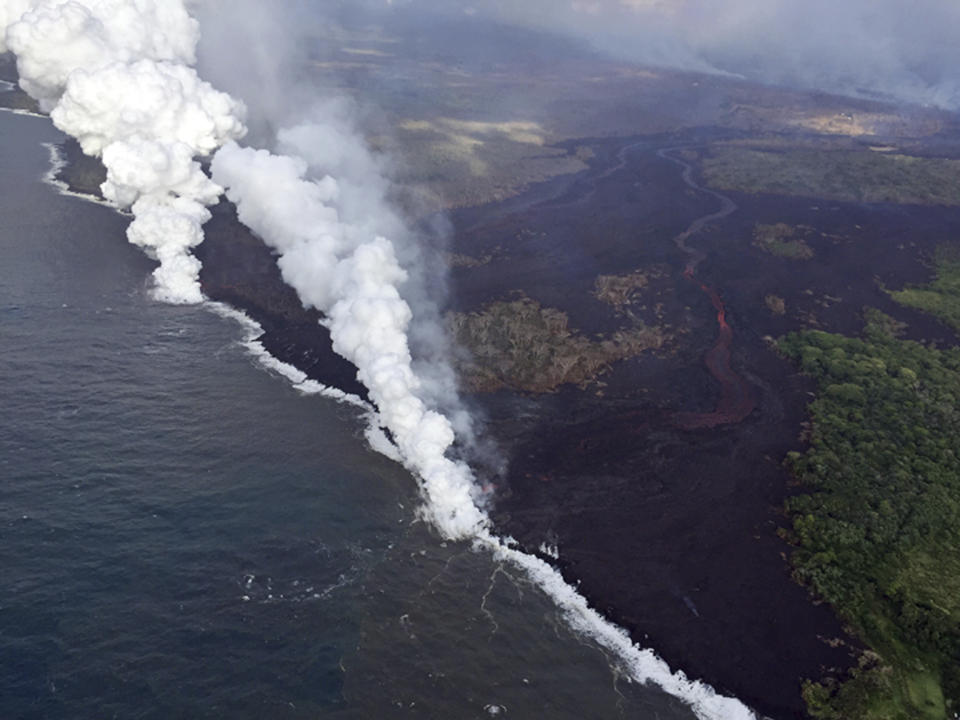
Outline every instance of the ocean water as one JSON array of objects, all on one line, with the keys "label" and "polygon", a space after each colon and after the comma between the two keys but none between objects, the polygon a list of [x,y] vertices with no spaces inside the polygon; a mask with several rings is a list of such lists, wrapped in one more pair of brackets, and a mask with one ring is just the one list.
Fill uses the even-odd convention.
[{"label": "ocean water", "polygon": [[419,501],[414,481],[401,467],[367,447],[362,412],[326,398],[301,394],[285,379],[265,369],[243,346],[243,326],[202,307],[170,307],[149,300],[146,280],[154,265],[123,238],[127,220],[108,208],[63,195],[42,180],[50,162],[43,144],[61,139],[46,120],[0,112],[0,682],[0,719],[41,718],[657,718],[665,720],[695,717],[686,704],[654,687],[631,682],[602,648],[571,631],[554,602],[514,569],[462,544],[445,543],[415,516]]}]

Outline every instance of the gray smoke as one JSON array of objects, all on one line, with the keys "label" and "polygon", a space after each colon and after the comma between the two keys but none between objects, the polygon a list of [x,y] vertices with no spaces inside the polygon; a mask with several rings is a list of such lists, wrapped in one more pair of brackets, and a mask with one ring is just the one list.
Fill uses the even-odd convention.
[{"label": "gray smoke", "polygon": [[370,11],[376,10],[388,24],[406,17],[455,16],[466,22],[494,21],[561,33],[588,41],[599,50],[645,64],[690,70],[732,74],[759,81],[843,94],[870,96],[953,109],[960,109],[960,41],[960,4],[952,0],[751,0],[526,0],[517,3],[506,0],[391,0],[385,3],[359,0]]}]

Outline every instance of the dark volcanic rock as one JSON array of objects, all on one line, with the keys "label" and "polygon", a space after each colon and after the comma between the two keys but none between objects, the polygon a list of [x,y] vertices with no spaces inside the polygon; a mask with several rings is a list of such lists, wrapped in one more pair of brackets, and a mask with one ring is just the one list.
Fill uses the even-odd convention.
[{"label": "dark volcanic rock", "polygon": [[302,370],[311,378],[322,383],[367,398],[367,391],[356,378],[356,367],[332,351],[329,331],[319,323],[323,317],[317,311],[304,309],[295,291],[283,281],[274,257],[264,243],[237,220],[235,205],[223,199],[212,211],[213,217],[205,226],[205,240],[194,252],[203,264],[200,277],[204,294],[211,299],[223,302],[243,310],[261,324],[265,331],[259,340],[271,355]]},{"label": "dark volcanic rock", "polygon": [[83,153],[78,142],[71,137],[67,137],[59,146],[65,163],[58,173],[57,179],[67,184],[70,190],[103,198],[100,188],[107,176],[106,169],[98,158],[88,156]]},{"label": "dark volcanic rock", "polygon": [[[801,682],[852,662],[849,647],[833,647],[824,641],[838,637],[851,642],[828,606],[815,606],[805,589],[793,583],[785,556],[790,548],[776,536],[789,478],[779,463],[798,444],[808,387],[756,332],[744,331],[766,307],[759,300],[755,312],[725,297],[731,282],[703,268],[707,281],[724,295],[734,335],[732,365],[752,386],[758,405],[742,422],[689,431],[675,425],[676,413],[706,413],[717,407],[719,388],[702,360],[717,338],[716,312],[700,288],[682,277],[686,259],[671,240],[694,219],[717,210],[717,199],[687,192],[677,167],[656,156],[657,143],[638,146],[623,171],[607,174],[620,143],[597,144],[596,170],[513,201],[457,217],[454,224],[470,228],[458,252],[481,254],[500,244],[505,258],[476,271],[457,273],[453,293],[460,300],[507,292],[512,285],[575,316],[584,333],[608,331],[611,318],[588,299],[597,275],[663,264],[674,269],[674,289],[661,297],[668,324],[689,331],[674,356],[621,362],[604,380],[603,396],[571,390],[534,398],[501,394],[481,398],[493,432],[509,451],[510,479],[499,491],[494,517],[497,526],[535,553],[544,541],[559,546],[559,568],[596,607],[671,664],[775,718],[804,717]],[[679,143],[667,137],[658,147]]]},{"label": "dark volcanic rock", "polygon": [[[595,144],[595,169],[578,177],[555,181],[502,204],[459,213],[456,251],[481,256],[498,247],[502,250],[487,266],[454,272],[453,295],[464,311],[516,289],[568,313],[584,333],[610,332],[611,316],[589,298],[597,275],[665,265],[673,269],[674,289],[650,300],[662,303],[667,324],[688,331],[672,358],[639,358],[620,364],[606,377],[601,395],[573,390],[533,398],[503,393],[480,398],[493,433],[509,452],[510,473],[493,513],[496,525],[534,553],[545,542],[559,546],[559,568],[596,607],[677,668],[739,698],[773,718],[805,718],[801,682],[850,665],[857,647],[828,606],[816,603],[790,576],[789,546],[778,538],[784,500],[793,489],[781,463],[787,451],[801,449],[810,384],[770,347],[769,337],[809,326],[855,335],[861,331],[863,306],[876,307],[908,323],[909,337],[954,344],[954,334],[931,318],[894,304],[883,288],[927,280],[931,271],[924,263],[938,243],[960,232],[960,209],[829,203],[789,197],[732,195],[740,209],[687,240],[707,255],[695,275],[722,296],[733,335],[730,366],[750,385],[757,407],[739,422],[691,430],[678,426],[677,415],[709,413],[718,406],[720,387],[703,362],[718,337],[716,310],[698,286],[682,278],[687,258],[671,240],[694,220],[717,210],[717,198],[685,188],[678,168],[657,155],[657,148],[704,142],[704,130],[695,136],[662,138],[634,144],[628,164],[611,174],[622,141]],[[813,259],[802,263],[769,255],[752,243],[755,222],[782,222],[816,228]],[[770,313],[763,299],[773,292],[785,300],[785,314]]]},{"label": "dark volcanic rock", "polygon": [[15,58],[11,53],[0,53],[0,80],[13,83],[18,81]]},{"label": "dark volcanic rock", "polygon": [[[0,108],[5,108],[37,113],[39,109],[37,103],[18,86],[10,90],[0,92]],[[0,80],[16,85],[19,79],[16,68],[16,64],[13,54],[0,54]]]}]

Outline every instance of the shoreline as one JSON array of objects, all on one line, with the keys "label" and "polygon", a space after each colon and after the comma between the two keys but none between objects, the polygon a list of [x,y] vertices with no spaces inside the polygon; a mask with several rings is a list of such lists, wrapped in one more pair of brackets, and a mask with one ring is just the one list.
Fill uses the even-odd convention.
[{"label": "shoreline", "polygon": [[[682,173],[657,150],[722,132],[702,129],[691,135],[590,141],[598,153],[587,172],[548,181],[506,201],[453,213],[454,250],[474,254],[515,235],[518,226],[544,221],[564,231],[546,241],[576,248],[578,218],[613,207],[631,227],[642,227],[645,212],[660,212],[650,224],[666,242],[642,245],[640,255],[677,269],[678,299],[693,315],[691,333],[676,357],[622,362],[603,380],[610,390],[602,400],[571,388],[544,396],[505,392],[468,398],[483,411],[488,430],[509,455],[510,476],[497,489],[490,519],[498,534],[519,539],[516,550],[553,568],[612,629],[624,628],[638,652],[654,653],[682,676],[699,679],[721,695],[735,697],[772,718],[805,717],[799,682],[850,666],[856,647],[828,607],[819,605],[789,577],[785,544],[775,536],[788,481],[775,459],[798,447],[794,438],[805,417],[807,384],[778,359],[756,356],[760,333],[745,319],[740,290],[716,269],[736,261],[717,251],[715,228],[707,228],[695,243],[706,255],[699,277],[722,295],[738,339],[731,361],[746,381],[760,390],[754,415],[727,427],[692,429],[663,427],[676,409],[703,413],[715,409],[716,381],[704,368],[704,354],[716,340],[716,310],[697,285],[681,280],[686,258],[670,240],[693,220],[716,209],[712,198],[684,197]],[[202,264],[203,295],[247,315],[264,330],[256,339],[265,354],[304,376],[279,371],[295,385],[313,382],[366,398],[353,366],[333,353],[318,313],[304,310],[294,292],[283,282],[271,251],[238,222],[233,205],[221,200],[205,228],[206,239],[195,251]],[[512,281],[508,273],[487,284],[506,264],[525,272],[523,263],[508,255],[484,267],[452,270],[450,304],[471,307]],[[57,181],[89,201],[104,178],[103,166],[67,140]],[[620,199],[637,173],[662,177],[663,189],[634,209]],[[621,269],[637,265],[637,250],[602,248]],[[533,286],[534,298],[551,284],[565,287],[548,273]],[[639,397],[631,387],[650,380],[657,376],[655,392]],[[389,455],[389,440],[368,438],[375,449]],[[568,307],[584,331],[583,308]],[[613,514],[590,517],[590,506]]]},{"label": "shoreline", "polygon": [[[200,278],[202,292],[208,300],[225,304],[246,314],[260,326],[262,332],[255,340],[261,343],[267,352],[279,361],[297,368],[311,380],[367,401],[367,390],[356,378],[356,368],[333,351],[327,329],[320,324],[321,315],[317,311],[304,309],[294,290],[284,283],[271,251],[237,219],[235,207],[224,198],[210,209],[212,217],[204,226],[204,241],[194,249],[194,254],[202,263]],[[83,155],[76,141],[68,137],[59,147],[61,157],[59,165],[48,179],[64,191],[94,202],[106,204],[99,194],[99,186],[106,179],[105,170],[99,160]]]}]

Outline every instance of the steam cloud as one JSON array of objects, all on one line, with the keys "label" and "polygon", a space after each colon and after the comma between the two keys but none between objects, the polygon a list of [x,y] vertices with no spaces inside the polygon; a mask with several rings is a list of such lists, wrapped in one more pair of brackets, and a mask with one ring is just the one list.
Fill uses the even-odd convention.
[{"label": "steam cloud", "polygon": [[[475,485],[469,467],[446,456],[455,438],[449,419],[427,407],[419,395],[423,383],[414,372],[406,333],[412,319],[411,309],[397,289],[408,277],[400,266],[392,242],[344,219],[338,208],[342,201],[340,184],[328,174],[314,181],[308,177],[308,163],[303,159],[227,144],[216,154],[212,163],[213,178],[227,188],[227,195],[237,206],[240,220],[280,253],[278,264],[286,282],[295,288],[306,306],[315,307],[326,315],[334,350],[358,366],[358,378],[368,388],[386,428],[391,432],[406,466],[420,479],[429,517],[443,534],[452,538],[472,537],[485,528],[487,520],[474,502]],[[304,140],[329,139],[328,128],[303,126],[281,135],[281,142],[295,146]],[[338,145],[308,142],[313,153],[327,149],[329,164],[336,164]],[[384,212],[382,208],[368,207],[367,214],[374,217]]]},{"label": "steam cloud", "polygon": [[205,206],[215,203],[223,191],[205,175],[195,157],[207,155],[228,140],[244,136],[244,106],[200,79],[193,67],[200,28],[179,0],[3,0],[0,4],[0,50],[16,54],[21,87],[35,99],[59,129],[76,138],[85,154],[101,157],[108,175],[101,189],[105,197],[121,208],[131,208],[134,217],[127,238],[161,262],[154,274],[156,297],[168,303],[193,303],[203,300],[198,279],[200,265],[190,250],[203,240],[202,225],[211,217]]}]

